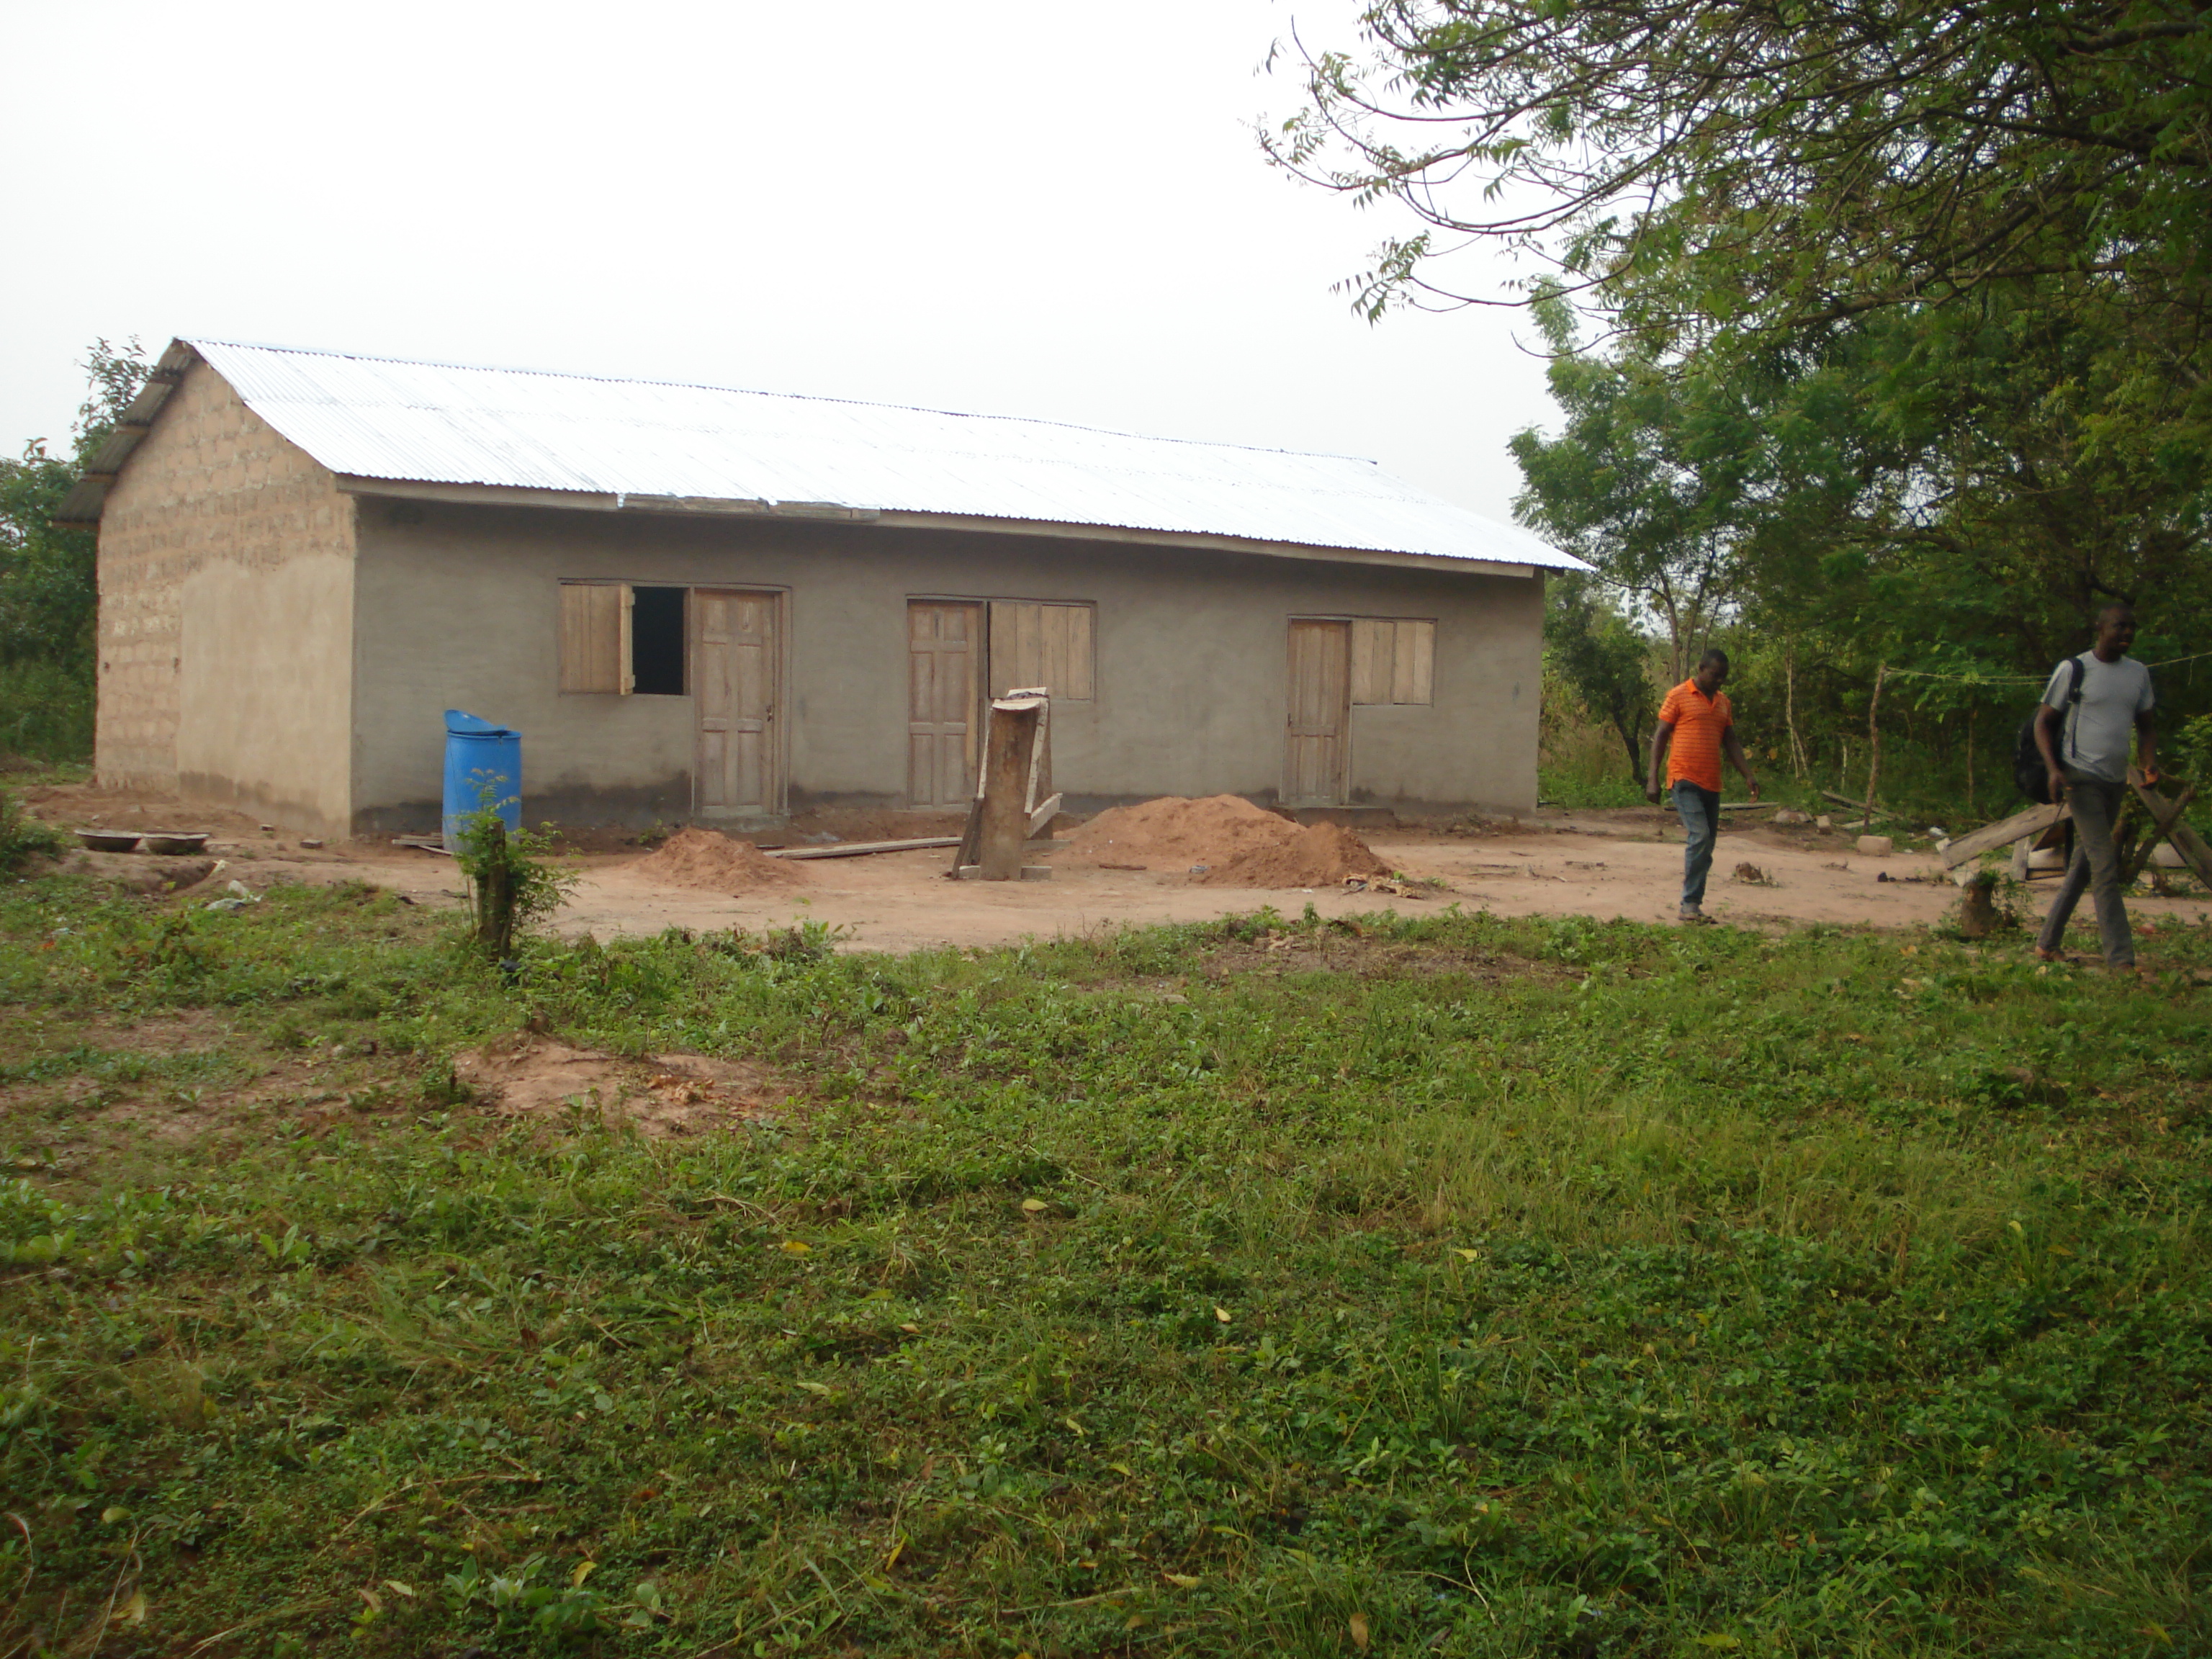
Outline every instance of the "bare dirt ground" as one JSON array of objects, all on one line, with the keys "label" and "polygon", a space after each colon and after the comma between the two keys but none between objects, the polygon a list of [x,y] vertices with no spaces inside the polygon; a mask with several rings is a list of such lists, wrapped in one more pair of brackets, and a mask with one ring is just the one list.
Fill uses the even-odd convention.
[{"label": "bare dirt ground", "polygon": [[757,1066],[692,1054],[659,1054],[638,1062],[562,1043],[550,1037],[526,1033],[455,1054],[454,1074],[489,1111],[507,1117],[558,1116],[574,1109],[626,1118],[650,1138],[683,1135],[732,1125],[775,1121],[788,1094]]},{"label": "bare dirt ground", "polygon": [[[555,927],[563,934],[607,937],[673,928],[760,930],[813,921],[839,928],[848,948],[899,951],[939,946],[988,946],[1165,921],[1195,921],[1270,906],[1295,915],[1309,902],[1325,918],[1390,909],[1419,915],[1454,904],[1504,915],[1578,915],[1662,922],[1674,918],[1682,856],[1679,826],[1658,809],[1543,812],[1530,819],[1449,830],[1404,826],[1362,832],[1376,854],[1420,884],[1417,898],[1339,888],[1270,888],[1211,884],[1185,870],[1099,868],[1055,850],[1030,855],[1054,870],[1050,880],[993,884],[946,880],[951,854],[943,849],[803,861],[804,880],[785,889],[729,896],[669,884],[639,867],[647,850],[627,837],[603,835],[574,856],[581,879]],[[84,864],[158,890],[164,884],[215,896],[236,878],[255,891],[279,881],[367,881],[427,905],[459,903],[461,881],[451,859],[371,840],[303,848],[298,836],[240,814],[189,806],[155,794],[31,784],[24,798],[38,816],[60,826],[211,830],[204,860],[160,860],[137,854],[78,854]],[[1849,833],[1768,827],[1727,830],[1722,836],[1705,910],[1719,921],[1771,930],[1816,923],[1893,927],[1936,922],[1957,903],[1958,892],[1925,851],[1869,860],[1855,853]],[[813,812],[773,839],[837,835],[848,841],[952,832],[944,815]],[[2130,896],[2152,951],[2159,926],[2212,920],[2207,900]],[[2037,882],[2028,908],[2039,917],[2055,884]],[[1759,880],[1738,878],[1740,864],[1754,866]]]}]

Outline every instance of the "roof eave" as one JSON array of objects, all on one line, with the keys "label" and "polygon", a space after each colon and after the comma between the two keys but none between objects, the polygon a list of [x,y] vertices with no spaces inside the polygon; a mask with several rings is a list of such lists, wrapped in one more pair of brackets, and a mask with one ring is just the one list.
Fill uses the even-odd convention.
[{"label": "roof eave", "polygon": [[119,416],[112,432],[53,514],[52,522],[65,527],[88,527],[98,525],[108,491],[193,362],[199,361],[199,355],[186,341],[173,339],[150,372],[140,391]]},{"label": "roof eave", "polygon": [[647,495],[338,475],[335,480],[341,491],[361,495],[477,505],[860,524],[889,529],[934,530],[1065,538],[1449,572],[1462,574],[1528,578],[1540,568],[1533,563],[1402,551],[1285,543],[1202,532],[850,507],[837,503]]}]

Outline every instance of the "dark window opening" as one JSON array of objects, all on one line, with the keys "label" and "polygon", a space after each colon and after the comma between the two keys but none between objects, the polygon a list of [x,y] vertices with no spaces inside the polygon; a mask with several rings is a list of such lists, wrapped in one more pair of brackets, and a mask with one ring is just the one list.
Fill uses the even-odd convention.
[{"label": "dark window opening", "polygon": [[679,696],[685,693],[685,588],[636,586],[633,590],[631,620],[631,668],[633,694]]}]

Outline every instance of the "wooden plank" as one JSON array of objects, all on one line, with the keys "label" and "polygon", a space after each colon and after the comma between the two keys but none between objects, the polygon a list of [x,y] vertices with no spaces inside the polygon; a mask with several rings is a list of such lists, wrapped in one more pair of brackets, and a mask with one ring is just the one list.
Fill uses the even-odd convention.
[{"label": "wooden plank", "polygon": [[635,684],[633,653],[634,640],[634,590],[629,583],[618,586],[618,618],[616,629],[616,637],[618,657],[617,678],[619,692],[625,696],[634,694]]},{"label": "wooden plank", "polygon": [[1356,618],[1351,623],[1350,701],[1356,705],[1383,704],[1391,701],[1395,653],[1395,624],[1385,619]]},{"label": "wooden plank", "polygon": [[2139,769],[2130,769],[2129,775],[2130,785],[2165,836],[2176,848],[2198,880],[2212,891],[2212,851],[2183,817],[2180,804],[2170,802],[2155,789],[2144,784]]},{"label": "wooden plank", "polygon": [[1055,793],[1039,804],[1030,813],[1029,822],[1029,836],[1033,838],[1042,834],[1060,811],[1063,798],[1060,793]]},{"label": "wooden plank", "polygon": [[1050,698],[1045,696],[1038,699],[1037,716],[1033,733],[1024,785],[1024,810],[1025,814],[1033,812],[1040,799],[1050,791]]},{"label": "wooden plank", "polygon": [[1391,701],[1398,704],[1424,705],[1431,703],[1435,625],[1431,620],[1401,620],[1395,624],[1395,642]]},{"label": "wooden plank", "polygon": [[1068,619],[1066,686],[1054,689],[1057,696],[1064,699],[1086,701],[1095,699],[1095,644],[1096,610],[1091,605],[1067,605]]},{"label": "wooden plank", "polygon": [[992,697],[1005,696],[1011,688],[1043,684],[1041,606],[1036,603],[994,600],[989,603],[988,683]]},{"label": "wooden plank", "polygon": [[1885,809],[1875,808],[1869,819],[1866,814],[1866,803],[1862,799],[1853,799],[1832,791],[1823,789],[1820,793],[1826,799],[1862,815],[1863,822],[1875,819],[1900,819],[1903,815]]},{"label": "wooden plank", "polygon": [[797,860],[843,858],[887,853],[957,847],[960,836],[934,836],[873,842],[758,849],[767,857]]},{"label": "wooden plank", "polygon": [[1069,664],[1069,634],[1072,607],[1062,605],[1048,605],[1039,607],[1040,667],[1036,683],[1054,695],[1065,695]]},{"label": "wooden plank", "polygon": [[577,693],[618,693],[623,689],[623,672],[628,653],[623,628],[627,588],[619,584],[564,582],[560,585],[561,612],[559,690]]},{"label": "wooden plank", "polygon": [[1952,841],[1942,851],[1941,856],[1947,869],[1954,868],[1984,852],[2004,847],[2026,836],[2042,833],[2070,816],[2068,809],[2063,804],[2036,806]]},{"label": "wooden plank", "polygon": [[957,878],[961,869],[975,864],[980,852],[983,803],[980,794],[969,805],[968,815],[956,854],[952,869],[947,872],[948,875]]},{"label": "wooden plank", "polygon": [[[2124,891],[2132,887],[2139,878],[2160,842],[2170,834],[2169,827],[2153,813],[2150,825],[2138,835],[2123,860],[2119,884]],[[2185,810],[2196,793],[2195,785],[2186,785],[2172,803],[2172,812],[2177,817]],[[2142,809],[2147,814],[2152,811],[2147,802],[2142,802]]]}]

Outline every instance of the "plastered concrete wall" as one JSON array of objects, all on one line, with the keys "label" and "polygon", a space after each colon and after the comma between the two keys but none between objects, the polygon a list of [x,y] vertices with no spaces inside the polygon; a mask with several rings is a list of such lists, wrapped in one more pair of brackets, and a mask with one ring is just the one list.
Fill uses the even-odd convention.
[{"label": "plastered concrete wall", "polygon": [[259,811],[290,826],[341,832],[349,818],[354,507],[328,472],[255,416],[205,363],[193,364],[108,493],[99,535],[99,679],[95,772],[103,783],[178,789],[186,798]]},{"label": "plastered concrete wall", "polygon": [[427,825],[441,788],[441,710],[456,706],[523,732],[525,812],[580,821],[682,817],[690,809],[693,718],[689,698],[568,695],[558,692],[558,583],[564,579],[622,579],[641,585],[758,586],[787,591],[784,719],[791,802],[899,803],[907,784],[906,601],[924,597],[1091,601],[1097,605],[1097,699],[1054,708],[1054,780],[1073,803],[1229,792],[1271,801],[1280,789],[1285,713],[1287,620],[1295,614],[1436,617],[1435,703],[1352,710],[1353,799],[1418,811],[1466,806],[1525,811],[1534,805],[1542,596],[1540,580],[985,534],[882,531],[866,526],[362,501],[361,504],[355,822],[362,830]]}]

